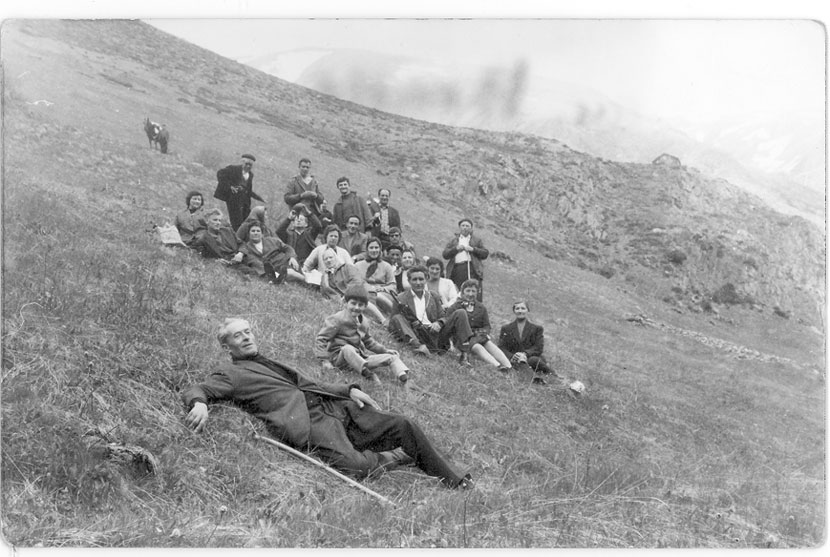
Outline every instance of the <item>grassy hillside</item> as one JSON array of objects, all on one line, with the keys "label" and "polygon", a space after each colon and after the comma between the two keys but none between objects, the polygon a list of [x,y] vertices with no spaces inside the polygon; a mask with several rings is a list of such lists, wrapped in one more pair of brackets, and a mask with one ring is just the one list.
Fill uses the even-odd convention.
[{"label": "grassy hillside", "polygon": [[[183,43],[138,22],[6,22],[1,34],[4,75],[2,479],[2,533],[15,546],[461,547],[812,547],[824,541],[825,378],[823,336],[808,324],[740,306],[725,306],[718,314],[681,311],[650,293],[648,268],[608,279],[569,262],[541,256],[536,231],[521,237],[522,223],[497,226],[465,192],[425,186],[408,160],[378,166],[373,155],[392,148],[383,139],[349,145],[349,130],[392,129],[428,156],[430,140],[423,123],[387,115],[297,88]],[[419,390],[401,391],[387,375],[382,386],[366,388],[384,406],[415,418],[452,459],[473,466],[478,484],[472,492],[448,492],[420,473],[397,470],[367,484],[397,503],[389,508],[250,437],[257,424],[236,408],[215,406],[207,433],[195,435],[184,427],[179,392],[224,358],[213,337],[216,323],[227,314],[247,317],[259,332],[263,350],[323,378],[312,360],[311,337],[337,305],[289,285],[277,288],[246,281],[231,271],[182,251],[162,248],[150,225],[172,219],[190,188],[212,193],[216,170],[249,150],[257,155],[255,188],[278,207],[283,186],[301,156],[308,155],[329,199],[334,199],[334,180],[345,173],[364,191],[388,185],[409,226],[404,232],[423,253],[437,253],[463,214],[476,217],[487,246],[508,256],[487,261],[485,298],[495,325],[508,321],[511,300],[529,297],[534,318],[546,327],[547,352],[559,373],[585,382],[588,391],[578,399],[550,386],[532,386],[478,367],[470,371],[445,358],[420,358],[403,349]],[[102,456],[105,440],[139,446],[156,456],[159,472],[148,476]],[[146,115],[171,127],[170,155],[150,150],[140,125]],[[490,149],[473,131],[445,129],[440,134],[457,134],[474,149]],[[526,141],[490,133],[493,141]]]}]

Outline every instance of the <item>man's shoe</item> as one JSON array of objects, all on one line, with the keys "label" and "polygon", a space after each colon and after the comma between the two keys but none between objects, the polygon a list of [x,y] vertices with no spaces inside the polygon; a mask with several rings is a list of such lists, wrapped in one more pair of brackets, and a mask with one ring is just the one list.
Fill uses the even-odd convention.
[{"label": "man's shoe", "polygon": [[458,490],[459,489],[467,490],[475,488],[475,484],[470,474],[466,474],[462,479],[457,486]]},{"label": "man's shoe", "polygon": [[460,364],[472,367],[472,365],[469,360],[469,356],[467,352],[461,352],[461,353],[458,360]]},{"label": "man's shoe", "polygon": [[430,356],[430,352],[428,348],[425,344],[420,344],[415,350],[416,353],[426,356]]},{"label": "man's shoe", "polygon": [[498,369],[498,371],[503,372],[501,373],[507,374],[514,369],[512,367],[504,366],[499,366]]},{"label": "man's shoe", "polygon": [[533,377],[531,382],[534,384],[544,385],[548,383],[547,382],[544,378],[539,376],[534,376],[536,377]]},{"label": "man's shoe", "polygon": [[409,378],[408,373],[405,372],[398,376],[399,383],[405,384],[408,380]]}]

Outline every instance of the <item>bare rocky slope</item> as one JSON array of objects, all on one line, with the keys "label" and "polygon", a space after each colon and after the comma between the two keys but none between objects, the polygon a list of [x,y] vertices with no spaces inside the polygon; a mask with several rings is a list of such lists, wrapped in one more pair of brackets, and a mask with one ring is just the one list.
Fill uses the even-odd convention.
[{"label": "bare rocky slope", "polygon": [[[418,198],[453,207],[488,224],[505,237],[517,239],[542,254],[620,280],[671,303],[704,311],[719,303],[742,303],[818,325],[824,302],[824,232],[801,218],[781,215],[722,179],[706,176],[681,164],[637,164],[613,162],[575,151],[560,142],[532,136],[447,127],[391,115],[296,86],[174,38],[140,22],[106,22],[22,22],[22,30],[34,36],[43,35],[101,54],[116,52],[124,59],[152,65],[159,83],[146,83],[123,62],[110,72],[88,77],[119,83],[131,91],[163,87],[165,95],[174,102],[199,105],[244,123],[266,124],[308,140],[316,151],[373,169],[379,186],[388,181],[401,185]],[[118,33],[98,33],[99,25],[118,26]]]}]

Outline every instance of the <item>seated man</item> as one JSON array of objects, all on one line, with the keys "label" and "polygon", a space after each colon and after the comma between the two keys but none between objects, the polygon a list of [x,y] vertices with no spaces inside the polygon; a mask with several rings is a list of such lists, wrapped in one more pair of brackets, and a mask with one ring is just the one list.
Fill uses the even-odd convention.
[{"label": "seated man", "polygon": [[279,224],[275,234],[284,242],[295,250],[296,257],[299,264],[303,265],[310,253],[317,247],[316,239],[322,227],[319,219],[302,204],[297,204]]},{"label": "seated man", "polygon": [[388,253],[389,248],[393,246],[399,247],[401,252],[407,251],[407,250],[412,252],[415,259],[419,259],[417,253],[412,243],[403,239],[401,229],[397,227],[390,228],[388,237],[389,241],[385,249]]},{"label": "seated man", "polygon": [[359,216],[352,215],[347,218],[346,230],[342,232],[338,245],[348,251],[355,262],[365,258],[366,245],[369,238],[369,234],[359,231],[360,221]]},{"label": "seated man", "polygon": [[513,304],[512,310],[516,318],[513,322],[503,326],[500,331],[498,346],[515,367],[528,366],[536,373],[549,374],[553,371],[548,366],[543,354],[544,346],[544,330],[542,326],[534,324],[527,319],[529,309],[526,301],[518,301]]},{"label": "seated man", "polygon": [[397,313],[390,318],[388,328],[391,334],[400,341],[406,343],[418,352],[427,355],[433,350],[441,354],[446,352],[450,345],[450,339],[461,352],[461,362],[467,362],[470,348],[470,340],[473,335],[465,310],[459,309],[445,315],[438,297],[426,290],[426,279],[428,272],[425,267],[419,265],[413,267],[408,271],[410,288],[398,296]]},{"label": "seated man", "polygon": [[341,368],[348,367],[376,383],[381,383],[373,369],[388,365],[400,382],[405,383],[408,379],[409,368],[401,361],[397,350],[387,349],[370,335],[368,324],[362,315],[368,304],[368,293],[362,285],[354,285],[347,289],[344,296],[346,308],[326,318],[324,323],[317,335],[315,345],[315,354],[325,369]]},{"label": "seated man", "polygon": [[456,470],[437,451],[418,426],[405,416],[381,411],[378,404],[355,384],[318,384],[302,375],[297,369],[262,356],[248,322],[238,317],[224,320],[218,331],[218,341],[231,358],[231,362],[222,365],[202,382],[184,390],[182,397],[187,409],[186,424],[197,432],[203,430],[208,419],[208,403],[229,400],[263,420],[271,436],[299,450],[312,451],[335,468],[359,478],[379,469],[388,469],[405,460],[400,448],[428,475],[438,477],[446,487],[472,487],[471,475]]}]

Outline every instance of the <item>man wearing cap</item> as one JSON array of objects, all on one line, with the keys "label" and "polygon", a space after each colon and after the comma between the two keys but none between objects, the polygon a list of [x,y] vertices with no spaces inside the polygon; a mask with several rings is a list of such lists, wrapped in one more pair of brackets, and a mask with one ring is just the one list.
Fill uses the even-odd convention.
[{"label": "man wearing cap", "polygon": [[368,305],[368,292],[361,283],[347,287],[344,295],[345,305],[344,309],[326,318],[322,327],[317,335],[315,345],[315,355],[321,362],[325,369],[347,368],[360,373],[364,377],[376,383],[381,383],[373,370],[383,366],[388,366],[402,384],[408,380],[409,369],[401,360],[396,350],[388,349],[370,335],[368,323],[363,314]]},{"label": "man wearing cap", "polygon": [[473,235],[473,224],[470,219],[465,218],[458,221],[459,231],[447,244],[442,253],[442,257],[447,260],[446,271],[447,277],[451,279],[460,291],[463,283],[470,278],[477,279],[479,283],[477,301],[483,301],[483,268],[482,261],[489,256],[489,252],[485,247],[483,241],[477,236]]},{"label": "man wearing cap", "polygon": [[182,395],[188,413],[184,422],[198,433],[205,428],[208,418],[208,403],[229,400],[264,421],[271,436],[300,450],[311,451],[334,467],[354,476],[363,477],[377,470],[390,469],[411,460],[427,474],[439,478],[442,484],[451,488],[473,487],[470,475],[456,469],[440,455],[421,429],[412,421],[402,415],[381,411],[379,405],[356,384],[317,383],[307,378],[297,369],[261,355],[249,322],[238,318],[229,318],[221,324],[217,337],[222,348],[229,354],[231,361],[222,365],[202,382],[186,389]]},{"label": "man wearing cap", "polygon": [[253,174],[252,168],[256,158],[249,154],[243,154],[241,165],[230,165],[217,171],[218,182],[214,195],[216,199],[226,202],[227,206],[228,216],[232,228],[235,232],[249,215],[251,207],[251,197],[265,203],[264,199],[252,190]]},{"label": "man wearing cap", "polygon": [[318,184],[314,176],[310,174],[311,160],[307,158],[302,158],[299,162],[299,174],[295,176],[289,181],[284,196],[284,200],[287,206],[293,209],[297,203],[303,203],[309,210],[313,214],[319,219],[321,215],[321,204],[325,201],[324,196],[320,193]]}]

